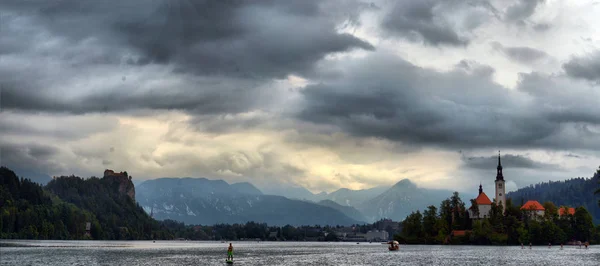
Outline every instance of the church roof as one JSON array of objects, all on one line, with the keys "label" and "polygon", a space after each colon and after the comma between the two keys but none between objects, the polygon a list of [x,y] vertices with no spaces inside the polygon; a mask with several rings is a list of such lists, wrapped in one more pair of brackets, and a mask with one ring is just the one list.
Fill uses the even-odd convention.
[{"label": "church roof", "polygon": [[469,230],[452,230],[451,233],[452,236],[465,236],[466,234],[472,232]]},{"label": "church roof", "polygon": [[[563,207],[564,208],[559,208],[558,212],[559,216],[561,216],[565,215],[565,208]],[[568,214],[574,215],[575,213],[575,208],[568,208]]]},{"label": "church roof", "polygon": [[481,192],[475,200],[478,205],[491,205],[492,203],[492,202],[487,195],[483,192]]},{"label": "church roof", "polygon": [[539,202],[534,200],[529,200],[531,201],[528,201],[519,209],[524,210],[531,210],[540,211],[544,211],[545,209]]}]

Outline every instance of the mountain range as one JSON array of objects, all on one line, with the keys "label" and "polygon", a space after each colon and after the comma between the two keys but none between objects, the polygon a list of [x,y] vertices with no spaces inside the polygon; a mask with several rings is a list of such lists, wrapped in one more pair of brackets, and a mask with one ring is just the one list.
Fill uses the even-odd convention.
[{"label": "mountain range", "polygon": [[407,179],[403,179],[376,197],[361,202],[357,207],[366,217],[368,221],[375,221],[385,217],[394,220],[401,221],[412,212],[418,210],[423,210],[430,205],[439,206],[440,202],[449,197],[453,193],[448,190],[432,190],[417,187],[414,183]]},{"label": "mountain range", "polygon": [[349,217],[340,211],[327,205],[306,201],[290,199],[282,196],[266,195],[249,183],[243,183],[229,184],[221,180],[211,180],[204,178],[161,178],[153,180],[149,180],[139,185],[136,191],[136,199],[141,206],[156,219],[170,219],[192,224],[244,223],[249,221],[262,222],[272,225],[312,225],[316,224],[327,225],[347,225],[364,223]]},{"label": "mountain range", "polygon": [[243,223],[248,221],[263,222],[276,225],[301,225],[316,224],[343,225],[374,222],[383,218],[388,218],[398,221],[402,220],[413,211],[425,209],[429,205],[438,205],[444,199],[451,195],[451,191],[431,190],[418,187],[407,178],[390,187],[378,187],[362,190],[340,189],[331,193],[314,194],[302,187],[287,188],[283,186],[269,191],[277,195],[267,195],[253,185],[247,182],[230,184],[222,180],[211,180],[204,178],[161,178],[144,182],[137,186],[136,199],[143,208],[157,219],[170,219],[193,224],[238,223]]}]

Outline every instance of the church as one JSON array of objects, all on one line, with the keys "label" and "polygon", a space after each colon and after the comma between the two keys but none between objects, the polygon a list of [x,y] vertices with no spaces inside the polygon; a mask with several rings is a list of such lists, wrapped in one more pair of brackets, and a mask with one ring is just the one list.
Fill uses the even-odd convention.
[{"label": "church", "polygon": [[[479,189],[479,193],[475,200],[478,208],[470,207],[468,212],[471,219],[477,219],[488,218],[491,211],[492,202],[488,196],[483,192],[482,186],[480,183]],[[498,160],[497,173],[495,183],[495,196],[494,200],[497,205],[502,205],[504,211],[506,208],[505,181],[502,171],[501,159],[499,153]]]}]

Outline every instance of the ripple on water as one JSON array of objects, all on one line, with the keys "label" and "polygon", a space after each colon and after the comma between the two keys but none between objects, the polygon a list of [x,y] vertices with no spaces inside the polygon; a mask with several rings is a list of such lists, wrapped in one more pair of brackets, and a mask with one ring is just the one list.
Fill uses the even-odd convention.
[{"label": "ripple on water", "polygon": [[[400,251],[389,252],[386,245],[363,243],[359,245],[352,243],[271,242],[234,242],[235,265],[390,265],[595,265],[600,265],[600,247],[594,245],[587,250],[569,246],[561,250],[557,247],[535,247],[531,250],[518,247],[456,246],[402,246]],[[159,241],[155,243],[151,241],[0,241],[0,265],[128,265],[132,266],[143,265],[225,265],[225,261],[227,244],[215,242],[173,241]]]}]

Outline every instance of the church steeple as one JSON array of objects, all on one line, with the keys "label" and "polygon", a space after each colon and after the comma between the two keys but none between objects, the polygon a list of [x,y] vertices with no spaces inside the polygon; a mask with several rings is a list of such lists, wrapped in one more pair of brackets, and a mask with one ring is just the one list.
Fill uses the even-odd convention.
[{"label": "church steeple", "polygon": [[504,180],[503,174],[502,171],[503,168],[501,164],[500,150],[498,156],[498,160],[497,173],[496,180]]},{"label": "church steeple", "polygon": [[479,194],[482,194],[483,192],[482,186],[480,182],[479,190]]}]

